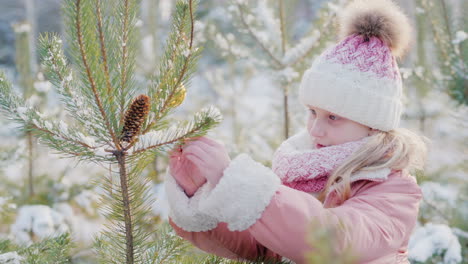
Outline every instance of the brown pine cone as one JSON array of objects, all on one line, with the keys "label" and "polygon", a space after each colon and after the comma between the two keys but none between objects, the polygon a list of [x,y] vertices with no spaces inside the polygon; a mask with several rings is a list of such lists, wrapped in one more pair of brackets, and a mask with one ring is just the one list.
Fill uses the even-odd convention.
[{"label": "brown pine cone", "polygon": [[124,124],[120,141],[131,142],[136,135],[138,135],[145,120],[149,112],[150,108],[150,98],[145,95],[139,95],[132,103],[127,111],[125,115]]}]

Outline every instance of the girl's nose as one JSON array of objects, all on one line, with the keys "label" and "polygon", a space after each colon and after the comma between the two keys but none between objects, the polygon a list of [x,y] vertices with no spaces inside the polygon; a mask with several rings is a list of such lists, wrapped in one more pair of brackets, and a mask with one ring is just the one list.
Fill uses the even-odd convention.
[{"label": "girl's nose", "polygon": [[325,136],[325,130],[324,125],[320,122],[316,120],[312,122],[311,122],[309,131],[311,136],[316,137],[321,137]]}]

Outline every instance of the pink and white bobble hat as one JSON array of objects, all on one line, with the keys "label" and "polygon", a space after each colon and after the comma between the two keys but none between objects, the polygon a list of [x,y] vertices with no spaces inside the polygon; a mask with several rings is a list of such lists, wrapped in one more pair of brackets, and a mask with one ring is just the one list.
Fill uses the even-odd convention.
[{"label": "pink and white bobble hat", "polygon": [[401,11],[398,6],[389,0],[356,0],[346,7],[340,17],[341,35],[345,37],[337,44],[329,48],[315,59],[312,65],[303,75],[299,92],[300,100],[304,105],[321,108],[338,115],[378,130],[389,131],[398,127],[402,110],[402,82],[396,58],[402,55],[408,47],[411,31],[407,18]]}]

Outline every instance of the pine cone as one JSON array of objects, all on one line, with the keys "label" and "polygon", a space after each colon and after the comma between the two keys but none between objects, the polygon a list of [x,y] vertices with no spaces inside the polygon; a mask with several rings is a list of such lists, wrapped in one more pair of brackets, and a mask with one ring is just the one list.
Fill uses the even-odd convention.
[{"label": "pine cone", "polygon": [[120,141],[131,142],[135,136],[139,133],[144,122],[149,112],[150,108],[150,98],[145,95],[139,95],[132,103],[127,111],[125,115],[124,124]]}]

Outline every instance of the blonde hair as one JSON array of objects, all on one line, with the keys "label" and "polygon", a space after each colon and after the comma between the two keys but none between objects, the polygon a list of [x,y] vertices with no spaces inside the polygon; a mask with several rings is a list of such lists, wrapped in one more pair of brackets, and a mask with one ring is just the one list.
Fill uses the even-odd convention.
[{"label": "blonde hair", "polygon": [[428,139],[404,128],[398,128],[387,132],[380,131],[370,137],[367,142],[331,174],[323,191],[319,196],[319,200],[323,202],[331,186],[339,182],[336,189],[339,197],[342,202],[350,198],[351,192],[351,188],[350,175],[360,170],[370,171],[385,168],[389,168],[393,170],[402,170],[404,174],[416,170],[422,170],[427,156],[427,145]]}]

